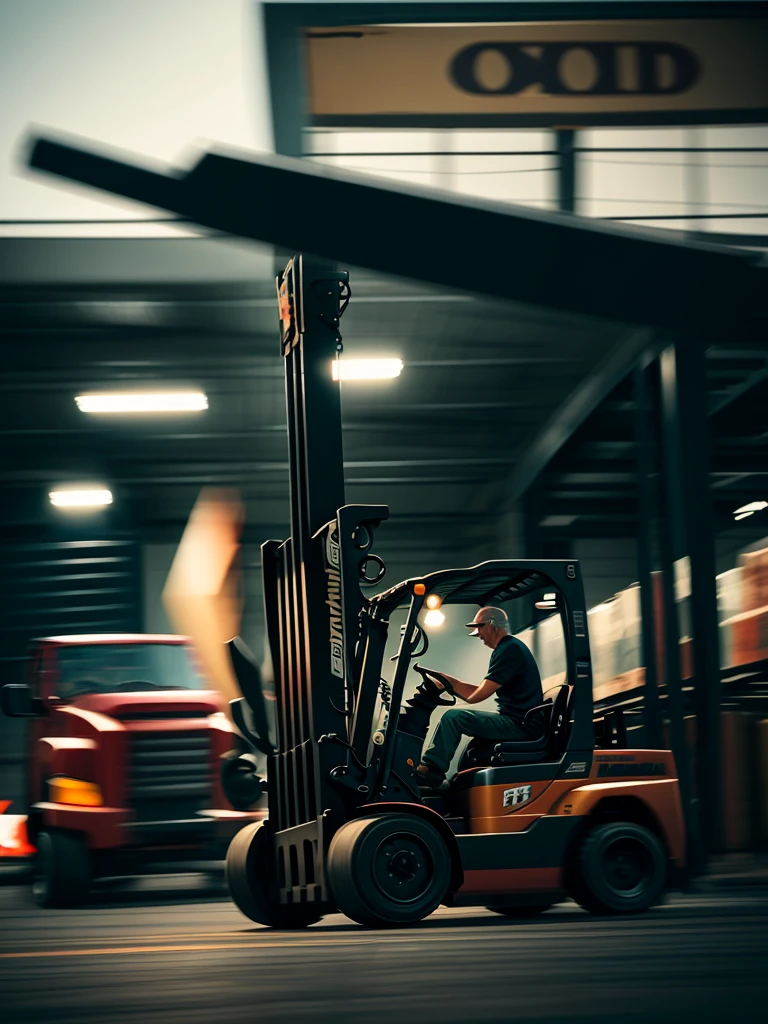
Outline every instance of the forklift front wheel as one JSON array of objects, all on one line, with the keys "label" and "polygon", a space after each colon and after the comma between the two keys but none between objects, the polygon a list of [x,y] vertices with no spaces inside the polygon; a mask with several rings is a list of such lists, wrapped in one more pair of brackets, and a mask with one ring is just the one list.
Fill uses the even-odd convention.
[{"label": "forklift front wheel", "polygon": [[45,908],[74,907],[85,902],[90,888],[91,876],[90,856],[83,839],[79,834],[57,829],[39,831],[36,842],[37,848],[33,864],[32,895],[38,905]]},{"label": "forklift front wheel", "polygon": [[226,880],[233,902],[245,916],[258,923],[278,929],[296,929],[306,927],[318,921],[320,917],[312,904],[286,905],[280,903],[277,887],[274,881],[274,862],[271,833],[264,822],[255,822],[241,829],[233,838],[229,846],[226,859]]},{"label": "forklift front wheel", "polygon": [[450,854],[441,836],[428,822],[409,814],[383,814],[347,822],[336,833],[329,848],[327,874],[339,911],[361,924],[376,927],[394,927],[416,923],[431,914],[444,899],[450,882],[451,866]]}]

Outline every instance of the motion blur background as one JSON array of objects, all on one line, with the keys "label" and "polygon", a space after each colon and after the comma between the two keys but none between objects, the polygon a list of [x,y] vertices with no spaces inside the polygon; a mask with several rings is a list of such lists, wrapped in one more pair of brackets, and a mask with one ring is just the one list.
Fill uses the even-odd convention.
[{"label": "motion blur background", "polygon": [[[205,147],[278,153],[392,182],[425,185],[462,200],[481,199],[653,229],[662,237],[734,247],[761,260],[768,241],[768,147],[764,3],[257,3],[252,0],[134,0],[130,4],[89,0],[4,0],[0,6],[0,328],[3,344],[0,420],[0,656],[4,683],[19,678],[29,637],[65,633],[172,630],[159,598],[180,536],[201,486],[239,487],[246,505],[244,638],[261,657],[263,647],[259,543],[289,534],[283,369],[276,332],[274,272],[290,253],[209,233],[157,211],[36,176],[24,168],[26,138],[36,131],[74,135],[157,168],[188,167]],[[677,441],[706,449],[708,487],[694,496],[661,487],[669,412],[653,374],[670,336],[648,325],[568,312],[520,300],[496,300],[374,272],[350,266],[353,298],[343,321],[345,356],[400,356],[405,368],[396,380],[342,386],[347,501],[386,502],[392,511],[376,548],[389,567],[384,586],[412,574],[496,557],[570,557],[582,560],[589,607],[598,707],[640,708],[649,659],[664,694],[664,639],[677,631],[683,650],[695,643],[689,549],[711,550],[711,590],[700,599],[717,608],[721,665],[702,665],[700,686],[730,714],[724,740],[737,752],[736,776],[726,778],[740,811],[714,844],[744,850],[768,838],[768,759],[764,727],[768,576],[762,556],[743,557],[768,546],[765,502],[768,378],[764,309],[734,309],[733,330],[699,335],[706,434],[684,424]],[[491,48],[474,63],[475,92],[447,87],[445,53],[510,34],[524,41],[574,42],[560,69],[566,88],[553,99],[533,84],[522,96],[503,92],[510,73],[500,50]],[[197,388],[208,396],[207,412],[101,419],[82,414],[73,398],[84,391]],[[676,50],[661,49],[646,96],[631,45],[639,39],[683,47],[698,67],[696,83],[676,92]],[[52,486],[97,481],[114,493],[110,507],[73,516],[49,505]],[[19,801],[23,766],[21,731],[0,720],[0,796]],[[484,657],[449,620],[436,635],[440,659],[469,674],[483,669]],[[619,85],[608,98],[595,89],[599,58],[578,43],[618,39]],[[526,631],[548,679],[563,669],[557,621]],[[331,238],[342,209],[317,209],[317,228]],[[446,238],[458,261],[482,265],[484,255]],[[569,269],[551,252],[553,297]],[[509,235],[509,275],[528,258]],[[675,577],[674,608],[664,605],[663,569]],[[517,628],[531,627],[548,612],[529,608]],[[638,580],[655,599],[643,621]],[[642,294],[645,267],[626,265]],[[692,667],[683,654],[682,681],[690,690]],[[436,239],[412,239],[427,255]],[[679,524],[665,545],[664,523]]]}]

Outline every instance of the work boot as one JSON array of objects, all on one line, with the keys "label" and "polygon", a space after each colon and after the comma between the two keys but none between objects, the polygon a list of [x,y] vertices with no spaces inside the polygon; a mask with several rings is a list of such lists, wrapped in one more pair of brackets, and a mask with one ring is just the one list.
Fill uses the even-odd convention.
[{"label": "work boot", "polygon": [[445,773],[428,763],[422,763],[417,768],[414,774],[418,784],[421,789],[427,789],[436,790],[441,788],[446,781]]}]

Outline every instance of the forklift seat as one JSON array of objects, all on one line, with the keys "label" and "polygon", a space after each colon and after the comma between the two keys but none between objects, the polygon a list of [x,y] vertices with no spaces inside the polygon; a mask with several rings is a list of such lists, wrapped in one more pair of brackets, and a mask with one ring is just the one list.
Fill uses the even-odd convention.
[{"label": "forklift seat", "polygon": [[495,744],[491,758],[491,765],[520,764],[553,761],[557,760],[563,752],[569,721],[569,696],[572,688],[565,683],[546,691],[553,696],[546,699],[543,704],[529,710],[525,715],[524,725],[528,719],[544,712],[548,713],[541,736],[530,739],[515,741],[505,741]]}]

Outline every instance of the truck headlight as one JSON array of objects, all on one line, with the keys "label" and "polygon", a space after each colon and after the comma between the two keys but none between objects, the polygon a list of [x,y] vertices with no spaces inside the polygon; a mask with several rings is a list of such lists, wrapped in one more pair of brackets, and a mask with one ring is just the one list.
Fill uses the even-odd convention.
[{"label": "truck headlight", "polygon": [[55,777],[48,780],[49,792],[49,798],[52,802],[66,804],[82,806],[102,806],[104,802],[99,785],[94,783],[67,777]]}]

